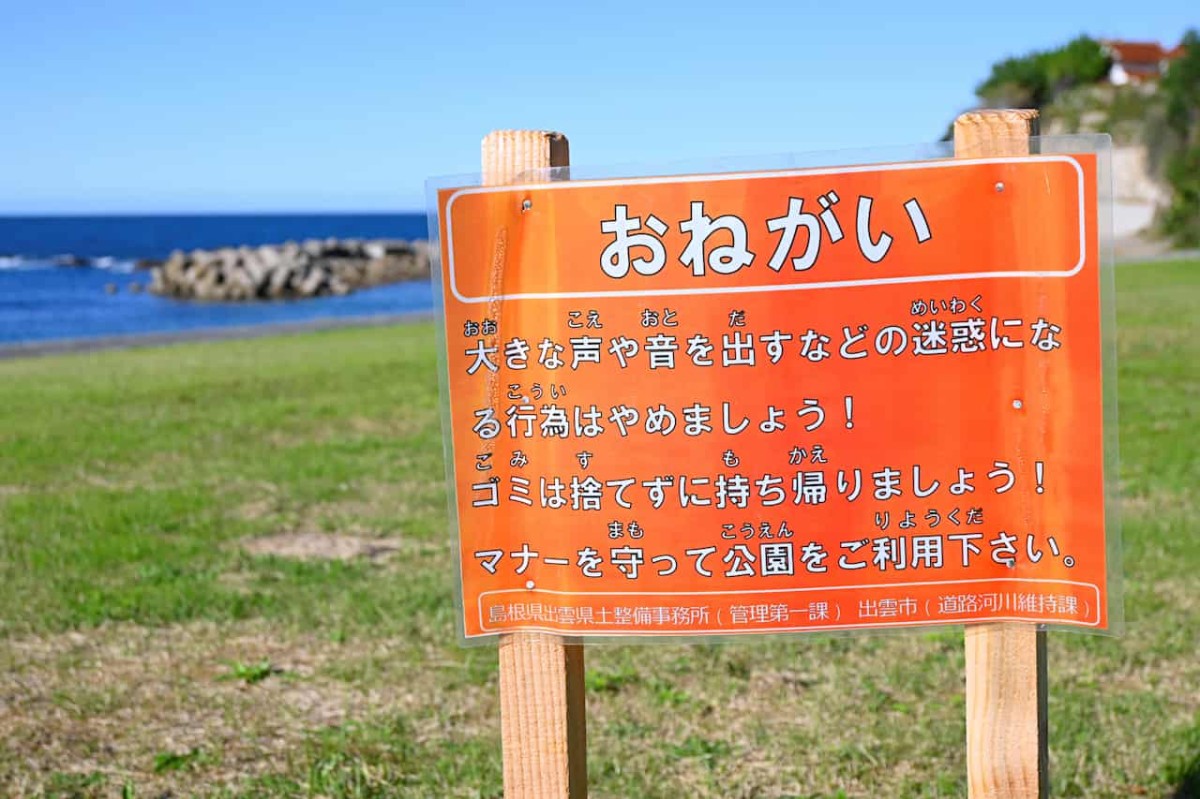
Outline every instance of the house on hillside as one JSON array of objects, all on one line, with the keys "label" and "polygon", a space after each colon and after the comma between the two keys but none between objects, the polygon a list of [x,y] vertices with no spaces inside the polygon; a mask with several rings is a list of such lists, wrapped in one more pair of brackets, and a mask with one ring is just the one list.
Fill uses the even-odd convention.
[{"label": "house on hillside", "polygon": [[1108,79],[1113,85],[1120,86],[1135,84],[1156,83],[1165,73],[1169,67],[1170,62],[1182,56],[1184,51],[1183,44],[1169,49],[1156,42],[1136,42],[1116,40],[1103,40],[1100,44],[1111,61]]}]

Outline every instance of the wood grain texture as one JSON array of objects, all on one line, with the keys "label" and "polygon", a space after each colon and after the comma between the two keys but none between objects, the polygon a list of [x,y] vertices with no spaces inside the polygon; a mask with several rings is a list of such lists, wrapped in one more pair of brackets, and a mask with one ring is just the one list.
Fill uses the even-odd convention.
[{"label": "wood grain texture", "polygon": [[[1045,633],[1032,624],[1003,624],[967,625],[965,633],[968,796],[972,799],[1039,799],[1048,795],[1047,701],[1047,669]],[[1037,112],[1032,110],[977,111],[961,115],[954,124],[955,157],[1021,156],[1030,154],[1030,137],[1037,134]]]},{"label": "wood grain texture", "polygon": [[499,652],[505,799],[582,799],[587,793],[586,744],[586,721],[583,646],[569,643],[556,636],[532,633],[513,633],[502,637]]},{"label": "wood grain texture", "polygon": [[1030,155],[1030,137],[1038,134],[1038,112],[1034,110],[985,110],[962,114],[955,120],[954,129],[955,157],[970,158]]},{"label": "wood grain texture", "polygon": [[[503,636],[499,646],[499,671],[505,799],[581,799],[587,795],[586,720],[583,647],[556,636],[531,633],[516,633]],[[488,185],[547,180],[545,174],[528,174],[530,170],[569,166],[569,149],[566,137],[558,133],[538,131],[495,131],[484,138],[482,145],[483,182]],[[498,294],[504,265],[501,257],[495,267],[493,296]],[[489,316],[499,323],[504,309],[497,303],[489,303]]]},{"label": "wood grain texture", "polygon": [[519,179],[523,182],[541,182],[546,180],[545,175],[521,176],[531,170],[540,170],[552,167],[565,167],[569,165],[569,146],[567,138],[562,133],[543,131],[517,130],[499,130],[488,134],[482,141],[482,180],[485,185],[499,185],[515,182]]}]

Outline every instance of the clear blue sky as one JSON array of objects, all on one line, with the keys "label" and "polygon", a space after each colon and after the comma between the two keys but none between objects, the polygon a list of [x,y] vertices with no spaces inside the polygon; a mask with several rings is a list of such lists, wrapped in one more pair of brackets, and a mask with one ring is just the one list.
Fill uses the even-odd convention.
[{"label": "clear blue sky", "polygon": [[1188,26],[1200,26],[1197,0],[1105,0],[1001,4],[934,3],[888,0],[759,2],[507,2],[362,3],[339,0],[75,2],[9,0],[0,16],[0,213],[173,211],[421,209],[425,177],[478,171],[479,139],[494,127],[553,128],[569,134],[574,163],[588,165],[794,152],[936,140],[955,113],[973,104],[973,87],[996,59],[1062,43],[1077,34],[1177,41]]}]

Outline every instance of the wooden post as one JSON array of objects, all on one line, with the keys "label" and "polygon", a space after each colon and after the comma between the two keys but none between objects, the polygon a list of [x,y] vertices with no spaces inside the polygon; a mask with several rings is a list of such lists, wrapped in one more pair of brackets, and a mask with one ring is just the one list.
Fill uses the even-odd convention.
[{"label": "wooden post", "polygon": [[[587,792],[586,743],[586,716],[584,686],[584,652],[581,644],[570,644],[558,636],[530,633],[514,633],[503,636],[499,646],[499,671],[505,799],[583,799]],[[511,183],[527,170],[569,166],[568,141],[562,134],[538,131],[493,131],[482,142],[483,183],[490,185]]]},{"label": "wooden post", "polygon": [[[965,631],[968,796],[972,799],[1040,799],[1048,794],[1047,705],[1047,669],[1045,633],[1032,624],[1001,623],[968,625]],[[1029,156],[1031,136],[1037,135],[1037,110],[999,110],[965,113],[956,119],[954,127],[955,157]]]}]

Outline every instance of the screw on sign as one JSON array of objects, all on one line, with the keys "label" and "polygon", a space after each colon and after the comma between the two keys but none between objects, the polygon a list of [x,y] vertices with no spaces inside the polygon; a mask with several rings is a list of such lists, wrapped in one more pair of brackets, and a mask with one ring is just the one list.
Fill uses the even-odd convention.
[{"label": "screw on sign", "polygon": [[[458,525],[463,636],[501,639],[506,791],[511,796],[583,796],[582,639],[754,634],[968,624],[968,764],[972,796],[1035,796],[1044,790],[1044,624],[1106,630],[1110,625],[1105,534],[1102,358],[1096,154],[1028,155],[1029,113],[960,118],[959,159],[820,169],[546,183],[518,168],[565,166],[565,142],[540,133],[493,134],[484,148],[505,167],[483,186],[442,188],[437,192],[453,498]],[[515,155],[514,136],[534,155]]]}]

